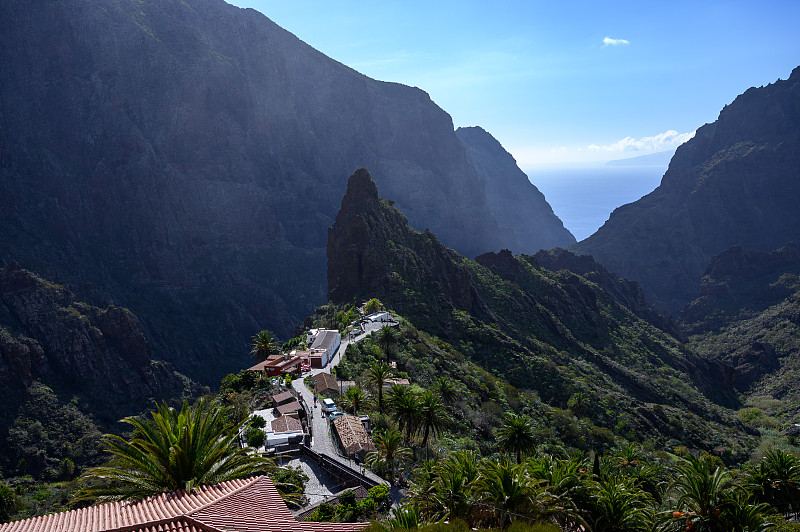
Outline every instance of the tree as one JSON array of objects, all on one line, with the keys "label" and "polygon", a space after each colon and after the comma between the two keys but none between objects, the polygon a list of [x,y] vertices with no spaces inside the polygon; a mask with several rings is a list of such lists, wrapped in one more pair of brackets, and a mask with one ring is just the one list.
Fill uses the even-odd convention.
[{"label": "tree", "polygon": [[767,503],[785,515],[800,513],[800,459],[784,451],[777,449],[772,449],[765,454],[762,460],[753,466],[749,467],[745,478],[746,486],[758,502]]},{"label": "tree", "polygon": [[364,308],[364,313],[368,315],[379,311],[384,309],[383,304],[377,298],[373,298],[365,303]]},{"label": "tree", "polygon": [[411,454],[411,450],[403,446],[403,437],[397,430],[389,430],[379,433],[373,438],[377,449],[367,454],[366,463],[371,467],[376,468],[386,465],[390,479],[394,479],[394,469],[395,461],[408,458]]},{"label": "tree", "polygon": [[360,387],[355,385],[347,388],[338,400],[340,408],[346,412],[353,414],[356,414],[366,407],[369,403],[369,397],[365,391]]},{"label": "tree", "polygon": [[394,374],[393,368],[385,362],[377,362],[370,366],[366,373],[366,379],[369,385],[373,386],[376,390],[378,402],[378,409],[380,413],[383,413],[383,388],[385,381]]},{"label": "tree", "polygon": [[262,330],[254,336],[252,345],[251,354],[257,361],[261,361],[266,360],[270,355],[280,354],[280,348],[272,332],[266,330]]},{"label": "tree", "polygon": [[617,473],[604,478],[596,483],[589,519],[591,530],[598,532],[647,532],[652,531],[655,517],[652,510],[653,502],[649,495],[637,487],[632,479],[627,479]]},{"label": "tree", "polygon": [[507,459],[502,459],[498,461],[488,459],[480,462],[478,476],[473,485],[473,494],[482,523],[490,527],[506,528],[519,516],[537,517],[542,514],[537,507],[539,491],[537,488],[538,482],[533,480],[527,475],[524,467],[518,464],[514,465]]},{"label": "tree", "polygon": [[453,380],[445,376],[439,376],[433,383],[430,389],[439,396],[446,405],[452,405],[458,397],[458,392],[454,384]]},{"label": "tree", "polygon": [[375,335],[374,343],[381,348],[384,353],[385,358],[387,358],[394,353],[398,346],[400,341],[399,333],[397,332],[395,328],[387,325],[382,327]]},{"label": "tree", "polygon": [[446,427],[449,422],[449,418],[445,407],[440,398],[428,389],[420,397],[419,406],[419,428],[423,433],[422,448],[426,446],[428,438],[431,433],[437,435]]},{"label": "tree", "polygon": [[115,435],[105,435],[103,441],[113,459],[107,464],[87,470],[80,478],[85,484],[75,499],[130,500],[182,489],[191,492],[196,486],[216,484],[235,479],[247,477],[274,469],[274,464],[270,459],[238,448],[237,439],[241,425],[226,422],[228,408],[218,406],[201,397],[192,407],[185,400],[180,411],[170,408],[165,401],[156,412],[151,412],[152,421],[130,416],[121,421],[134,427],[131,441]]},{"label": "tree", "polygon": [[421,405],[419,396],[415,393],[405,386],[394,384],[387,393],[387,403],[392,411],[392,419],[397,423],[400,430],[405,432],[405,445],[409,445],[412,433],[416,430],[419,421]]},{"label": "tree", "polygon": [[530,452],[536,447],[536,438],[534,432],[532,420],[526,416],[516,414],[508,411],[503,417],[501,426],[497,430],[498,444],[500,448],[507,452],[515,454],[517,459],[518,465],[522,460],[522,454]]}]

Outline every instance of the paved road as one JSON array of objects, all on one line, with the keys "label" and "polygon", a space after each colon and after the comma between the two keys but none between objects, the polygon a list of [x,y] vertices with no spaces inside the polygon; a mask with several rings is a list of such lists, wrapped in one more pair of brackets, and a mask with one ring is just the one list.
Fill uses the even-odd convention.
[{"label": "paved road", "polygon": [[[361,465],[340,455],[332,439],[330,432],[330,426],[327,418],[323,413],[320,405],[314,406],[314,395],[305,385],[303,381],[309,374],[313,375],[323,372],[328,372],[340,362],[349,344],[353,342],[357,343],[364,339],[367,335],[387,325],[396,325],[396,322],[388,323],[378,323],[365,324],[365,331],[351,340],[343,338],[338,349],[327,366],[321,369],[314,369],[309,373],[304,374],[303,378],[292,380],[292,387],[301,395],[312,412],[311,422],[313,429],[313,437],[310,447],[316,452],[333,457],[359,471],[363,470]],[[378,482],[383,483],[387,482],[364,467],[363,471],[364,475]],[[391,495],[394,501],[398,501],[401,495],[397,489],[393,487]]]}]

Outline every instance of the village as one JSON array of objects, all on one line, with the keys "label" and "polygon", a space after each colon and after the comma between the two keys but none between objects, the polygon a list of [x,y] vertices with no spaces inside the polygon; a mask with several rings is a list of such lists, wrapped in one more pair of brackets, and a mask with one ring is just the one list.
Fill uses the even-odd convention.
[{"label": "village", "polygon": [[[311,329],[306,332],[305,349],[295,349],[273,355],[247,369],[258,374],[260,379],[269,379],[275,384],[291,382],[290,389],[271,396],[270,407],[253,410],[249,425],[262,427],[264,438],[257,450],[273,457],[278,464],[299,467],[309,478],[305,493],[307,505],[295,510],[297,520],[305,520],[322,503],[336,504],[338,496],[352,489],[359,499],[366,497],[368,489],[380,485],[390,487],[389,495],[394,507],[402,500],[401,485],[384,480],[364,466],[367,453],[374,450],[369,415],[356,416],[341,411],[337,405],[338,397],[356,383],[338,378],[335,370],[350,343],[359,342],[385,327],[395,327],[398,323],[396,317],[386,311],[377,311],[355,320],[343,338],[339,330]],[[385,390],[394,385],[409,386],[408,378],[387,378],[383,385]],[[247,445],[246,423],[239,438],[242,445]]]}]

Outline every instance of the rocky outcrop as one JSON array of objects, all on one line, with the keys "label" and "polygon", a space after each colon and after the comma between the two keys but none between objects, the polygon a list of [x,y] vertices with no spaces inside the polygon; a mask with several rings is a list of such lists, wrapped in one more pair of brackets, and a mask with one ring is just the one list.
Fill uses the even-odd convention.
[{"label": "rocky outcrop", "polygon": [[767,252],[789,241],[800,239],[800,189],[797,185],[800,179],[800,68],[796,68],[789,79],[759,88],[751,88],[722,110],[717,121],[699,128],[694,138],[678,148],[658,188],[638,201],[618,208],[595,234],[570,248],[577,252],[592,255],[609,270],[640,283],[648,300],[675,314],[697,295],[697,289],[705,267],[712,256],[734,245]]},{"label": "rocky outcrop", "polygon": [[508,245],[514,252],[531,254],[543,249],[568,246],[575,243],[575,238],[563,225],[562,221],[557,217],[543,195],[529,180],[527,176],[518,166],[512,155],[506,151],[496,139],[480,127],[463,127],[456,130],[456,134],[465,147],[468,160],[475,168],[486,193],[487,203],[501,230],[508,234]]},{"label": "rocky outcrop", "polygon": [[379,186],[393,197],[413,227],[433,229],[446,244],[468,255],[510,246],[487,205],[485,192],[448,115],[420,89],[372,80],[316,51],[254,10],[237,8],[219,0],[46,0],[36,3],[0,0],[0,213],[0,263],[13,259],[102,306],[124,303],[142,319],[142,330],[158,356],[211,383],[246,364],[249,338],[266,327],[285,339],[302,318],[325,300],[326,229],[333,223],[350,172],[369,165]]},{"label": "rocky outcrop", "polygon": [[0,270],[0,398],[6,406],[5,413],[13,416],[15,404],[22,390],[37,380],[48,385],[65,398],[77,397],[101,422],[110,423],[126,415],[136,415],[151,404],[152,400],[194,395],[203,392],[202,388],[174,371],[169,364],[151,361],[151,353],[137,317],[128,310],[120,307],[98,308],[79,301],[64,287],[46,281],[14,264]]}]

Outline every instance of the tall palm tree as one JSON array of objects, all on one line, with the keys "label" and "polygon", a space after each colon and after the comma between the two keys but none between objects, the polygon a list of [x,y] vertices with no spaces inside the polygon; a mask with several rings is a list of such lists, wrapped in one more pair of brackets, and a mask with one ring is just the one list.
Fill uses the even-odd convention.
[{"label": "tall palm tree", "polygon": [[536,447],[536,438],[534,432],[533,422],[529,417],[511,412],[507,412],[503,417],[501,426],[497,430],[498,444],[500,448],[507,452],[515,454],[518,465],[522,460],[522,454],[530,452]]},{"label": "tall palm tree", "polygon": [[384,357],[387,358],[394,353],[398,346],[400,341],[400,336],[396,329],[393,327],[386,325],[381,328],[375,335],[375,343],[381,348],[384,353]]},{"label": "tall palm tree", "polygon": [[416,430],[420,419],[421,403],[418,395],[405,386],[399,385],[393,385],[387,393],[387,404],[392,411],[392,418],[398,425],[399,430],[405,434],[405,445],[409,446],[412,433]]},{"label": "tall palm tree", "polygon": [[383,403],[383,387],[387,379],[394,375],[394,369],[388,364],[381,361],[373,364],[369,367],[365,375],[368,384],[377,390],[376,391],[378,402],[378,409],[380,413],[383,413],[384,404]]},{"label": "tall palm tree", "polygon": [[419,402],[419,428],[423,433],[422,448],[426,446],[428,438],[431,433],[437,435],[449,424],[449,417],[446,409],[441,399],[430,390],[426,390],[421,396]]},{"label": "tall palm tree", "polygon": [[115,435],[106,435],[103,441],[114,460],[102,466],[90,468],[81,476],[81,480],[87,483],[76,499],[129,500],[181,489],[191,492],[196,486],[216,484],[272,470],[276,467],[271,460],[258,454],[252,454],[238,448],[237,438],[241,424],[227,423],[227,409],[202,398],[191,407],[185,400],[180,411],[170,408],[164,401],[152,415],[152,421],[130,416],[121,421],[134,427],[131,441]]},{"label": "tall palm tree", "polygon": [[258,361],[266,360],[269,356],[280,353],[280,347],[272,332],[263,329],[254,336],[251,351],[251,355]]},{"label": "tall palm tree", "polygon": [[390,479],[394,479],[395,461],[407,459],[411,454],[411,450],[403,446],[403,436],[397,431],[393,430],[389,430],[378,434],[373,438],[377,449],[367,454],[366,462],[370,467],[377,468],[386,465]]}]

